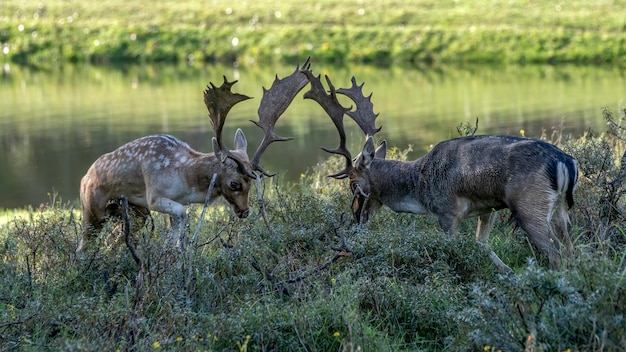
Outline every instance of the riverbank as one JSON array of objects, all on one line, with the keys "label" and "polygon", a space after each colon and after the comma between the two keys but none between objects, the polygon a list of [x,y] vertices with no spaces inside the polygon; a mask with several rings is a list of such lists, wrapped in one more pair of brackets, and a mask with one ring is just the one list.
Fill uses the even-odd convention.
[{"label": "riverbank", "polygon": [[309,4],[298,2],[273,3],[240,1],[180,2],[169,0],[156,3],[140,0],[115,0],[99,3],[53,0],[45,2],[0,2],[0,40],[2,61],[36,66],[67,62],[118,63],[179,62],[202,63],[211,62],[251,64],[281,61],[296,62],[303,57],[312,56],[318,61],[337,64],[362,63],[381,65],[406,65],[483,63],[496,64],[561,63],[623,65],[626,54],[626,40],[623,34],[626,27],[626,10],[612,1],[589,2],[578,0],[560,4],[552,1],[512,2],[475,1],[470,3],[397,0],[372,2],[324,0]]}]

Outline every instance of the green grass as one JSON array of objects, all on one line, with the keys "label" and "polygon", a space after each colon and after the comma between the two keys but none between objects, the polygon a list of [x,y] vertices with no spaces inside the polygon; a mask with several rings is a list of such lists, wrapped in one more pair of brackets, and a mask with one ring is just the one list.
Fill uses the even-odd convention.
[{"label": "green grass", "polygon": [[[431,217],[381,211],[366,227],[352,225],[349,214],[350,193],[347,184],[324,176],[341,165],[338,157],[319,165],[294,184],[280,185],[265,181],[265,200],[272,228],[266,228],[256,209],[247,220],[236,219],[222,203],[210,208],[192,252],[182,256],[172,245],[164,215],[154,214],[154,230],[149,226],[134,233],[131,240],[139,255],[141,266],[133,259],[122,235],[116,234],[115,223],[107,225],[95,243],[80,254],[75,251],[80,232],[80,220],[71,205],[51,196],[50,204],[0,225],[0,350],[94,350],[311,351],[462,351],[473,350],[496,351],[612,351],[625,349],[626,229],[624,225],[623,178],[618,161],[624,142],[614,137],[587,135],[577,140],[562,139],[560,145],[579,159],[581,175],[576,194],[572,235],[576,248],[575,258],[559,271],[548,271],[546,258],[530,247],[521,230],[513,231],[503,214],[492,235],[491,247],[516,271],[516,276],[500,277],[485,251],[473,240],[475,221],[467,220],[460,236],[444,236]],[[200,208],[190,210],[192,232],[196,228]],[[404,154],[394,149],[392,157],[404,159]]]},{"label": "green grass", "polygon": [[623,34],[626,29],[626,3],[620,0],[591,2],[580,0],[557,3],[550,1],[433,1],[429,0],[347,1],[324,0],[312,2],[221,1],[195,2],[161,1],[157,3],[139,0],[98,2],[36,1],[5,1],[0,1],[0,41],[3,47],[3,60],[34,65],[43,65],[58,62],[221,62],[260,63],[276,61],[294,62],[311,55],[321,62],[338,63],[365,63],[381,65],[402,64],[406,65],[450,63],[562,63],[623,65],[626,54],[626,40]]}]

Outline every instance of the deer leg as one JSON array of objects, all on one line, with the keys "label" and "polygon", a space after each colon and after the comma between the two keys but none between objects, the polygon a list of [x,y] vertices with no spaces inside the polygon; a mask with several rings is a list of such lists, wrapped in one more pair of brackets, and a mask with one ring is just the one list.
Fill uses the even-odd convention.
[{"label": "deer leg", "polygon": [[173,235],[176,239],[178,247],[184,250],[184,233],[186,222],[186,214],[185,207],[181,204],[170,199],[162,197],[154,198],[149,199],[149,208],[152,210],[170,215],[170,221]]},{"label": "deer leg", "polygon": [[102,225],[105,221],[105,217],[106,211],[102,208],[92,208],[83,210],[83,227],[82,232],[83,236],[90,237],[94,237],[97,233],[102,227]]},{"label": "deer leg", "polygon": [[104,223],[106,214],[106,201],[103,202],[99,201],[97,195],[91,194],[87,194],[81,197],[82,213],[82,231],[77,248],[77,252],[82,251],[84,245],[94,239]]},{"label": "deer leg", "polygon": [[459,232],[459,224],[460,220],[457,217],[445,214],[443,215],[438,215],[438,221],[440,226],[445,233],[449,235],[457,235]]},{"label": "deer leg", "polygon": [[549,260],[550,269],[558,269],[560,265],[559,241],[551,230],[549,216],[544,215],[550,211],[542,212],[538,212],[537,204],[519,206],[520,212],[511,208],[513,215],[520,226],[527,234],[531,242],[535,247],[548,256]]},{"label": "deer leg", "polygon": [[501,260],[489,245],[488,243],[489,235],[493,227],[493,223],[495,218],[495,212],[491,212],[489,213],[480,215],[478,221],[476,236],[477,242],[489,251],[489,255],[491,259],[497,267],[501,274],[506,274],[513,273],[513,270]]},{"label": "deer leg", "polygon": [[186,222],[186,213],[185,216],[181,217],[177,215],[170,215],[170,220],[171,226],[174,231],[178,233],[177,239],[176,246],[181,249],[181,251],[185,252],[187,244],[186,231],[185,232]]},{"label": "deer leg", "polygon": [[565,203],[557,204],[557,205],[552,217],[552,221],[554,224],[554,233],[558,240],[559,240],[560,244],[564,246],[562,255],[569,260],[573,255],[573,245],[571,239],[569,235],[570,223],[569,214]]}]

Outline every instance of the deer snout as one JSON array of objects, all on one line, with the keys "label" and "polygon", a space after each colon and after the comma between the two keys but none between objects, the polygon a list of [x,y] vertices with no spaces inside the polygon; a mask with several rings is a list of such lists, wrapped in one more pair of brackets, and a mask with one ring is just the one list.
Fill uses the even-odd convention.
[{"label": "deer snout", "polygon": [[353,211],[353,214],[355,219],[358,224],[363,224],[367,222],[368,220],[368,214],[367,209],[364,208],[364,197],[360,195],[358,195],[354,198],[352,207]]},{"label": "deer snout", "polygon": [[245,209],[237,213],[238,217],[241,218],[247,218],[249,214],[249,209]]}]

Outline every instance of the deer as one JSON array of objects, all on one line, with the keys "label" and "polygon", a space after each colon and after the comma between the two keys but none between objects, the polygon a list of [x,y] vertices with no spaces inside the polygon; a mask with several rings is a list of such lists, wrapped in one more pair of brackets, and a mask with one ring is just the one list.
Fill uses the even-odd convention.
[{"label": "deer", "polygon": [[[129,142],[108,153],[101,155],[89,168],[80,181],[80,200],[82,208],[82,237],[77,249],[82,249],[83,241],[89,241],[96,236],[109,216],[117,211],[120,197],[126,197],[130,208],[144,219],[153,211],[169,215],[172,231],[178,239],[177,246],[184,247],[185,237],[184,233],[187,220],[186,206],[195,203],[204,203],[206,198],[212,203],[219,198],[226,199],[237,218],[247,218],[250,212],[248,198],[252,182],[262,176],[273,177],[260,164],[260,158],[271,143],[294,139],[278,136],[274,130],[275,123],[284,112],[298,93],[308,84],[308,79],[302,74],[299,65],[292,74],[282,79],[276,77],[270,89],[264,89],[258,112],[259,121],[250,120],[264,131],[264,136],[252,158],[247,155],[247,140],[241,129],[236,130],[234,138],[234,149],[228,149],[222,139],[222,130],[229,111],[237,104],[252,97],[232,92],[232,87],[237,81],[228,81],[225,75],[223,84],[218,87],[211,82],[204,92],[204,100],[215,135],[212,139],[213,153],[204,153],[193,149],[186,143],[173,136],[165,134],[149,135]],[[211,193],[207,195],[214,174],[216,175]],[[310,65],[308,57],[301,68],[308,69]]]},{"label": "deer", "polygon": [[[551,269],[559,269],[562,257],[571,257],[573,248],[569,235],[570,220],[569,211],[574,203],[574,192],[578,177],[578,161],[554,145],[541,140],[503,135],[487,135],[465,136],[440,142],[425,155],[412,161],[385,160],[387,144],[383,141],[375,148],[374,136],[381,128],[376,126],[371,94],[366,98],[362,91],[364,83],[358,86],[353,76],[351,87],[335,89],[327,75],[328,93],[324,89],[319,75],[315,77],[311,70],[304,70],[310,81],[310,90],[304,93],[304,98],[316,101],[329,115],[339,134],[339,145],[336,149],[322,148],[329,153],[345,157],[345,169],[328,176],[338,179],[348,178],[353,195],[352,206],[355,222],[360,225],[368,222],[383,205],[398,213],[434,214],[443,232],[449,235],[458,235],[460,224],[465,218],[478,217],[476,240],[488,250],[491,260],[502,274],[514,273],[512,269],[502,261],[487,243],[498,210],[508,208],[511,213],[510,220],[523,229],[534,246],[547,255]],[[361,152],[353,159],[347,147],[343,121],[344,113],[353,119],[367,137]],[[341,106],[336,94],[344,95],[354,102],[355,108]]]}]

